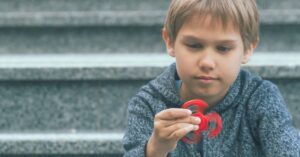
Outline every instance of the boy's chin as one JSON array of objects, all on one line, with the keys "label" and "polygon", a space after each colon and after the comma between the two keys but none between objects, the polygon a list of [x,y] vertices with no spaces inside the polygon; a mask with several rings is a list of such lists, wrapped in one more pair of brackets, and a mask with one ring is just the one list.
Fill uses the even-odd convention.
[{"label": "boy's chin", "polygon": [[205,99],[203,100],[208,99],[208,100],[215,99],[219,99],[224,97],[227,92],[227,91],[220,90],[214,89],[207,89],[203,90],[196,90],[198,91],[194,92],[195,96],[195,98],[201,99]]}]

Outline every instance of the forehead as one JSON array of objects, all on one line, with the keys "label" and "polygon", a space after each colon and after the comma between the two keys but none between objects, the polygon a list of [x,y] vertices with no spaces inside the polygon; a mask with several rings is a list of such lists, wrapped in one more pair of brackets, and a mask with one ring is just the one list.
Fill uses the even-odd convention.
[{"label": "forehead", "polygon": [[231,20],[227,20],[225,21],[220,17],[215,17],[211,15],[207,14],[208,15],[194,15],[189,18],[183,23],[182,27],[190,27],[194,29],[205,28],[205,29],[214,30],[220,30],[224,32],[239,32],[238,26]]},{"label": "forehead", "polygon": [[199,16],[193,16],[184,23],[180,29],[177,35],[178,37],[182,39],[186,39],[187,36],[194,39],[201,39],[201,41],[210,42],[229,41],[227,40],[235,41],[239,43],[242,41],[240,32],[234,26],[232,22],[223,23],[221,19],[213,18],[210,16],[203,17]]}]

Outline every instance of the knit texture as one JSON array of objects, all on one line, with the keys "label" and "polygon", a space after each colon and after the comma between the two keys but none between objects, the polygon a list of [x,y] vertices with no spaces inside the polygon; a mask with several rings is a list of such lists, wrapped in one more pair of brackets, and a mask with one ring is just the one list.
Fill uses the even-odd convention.
[{"label": "knit texture", "polygon": [[[216,138],[208,139],[207,133],[203,133],[201,144],[187,144],[181,141],[178,142],[176,149],[167,155],[171,157],[198,157],[202,155],[204,157],[300,157],[300,137],[299,133],[292,125],[292,118],[278,89],[273,83],[252,75],[245,70],[241,70],[237,78],[222,101],[207,112],[215,111],[221,115],[223,122],[223,128],[220,134]],[[123,139],[123,143],[125,150],[124,157],[140,157],[145,156],[145,147],[153,129],[154,115],[167,108],[176,108],[181,107],[182,103],[180,100],[179,93],[176,89],[176,80],[178,80],[175,63],[167,68],[164,72],[139,90],[137,94],[130,100],[128,108],[128,126]]]}]

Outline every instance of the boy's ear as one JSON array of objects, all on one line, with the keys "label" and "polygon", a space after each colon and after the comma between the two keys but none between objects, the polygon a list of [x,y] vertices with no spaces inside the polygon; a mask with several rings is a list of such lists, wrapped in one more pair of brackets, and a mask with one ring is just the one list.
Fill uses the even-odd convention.
[{"label": "boy's ear", "polygon": [[242,64],[244,64],[248,63],[254,51],[254,50],[257,46],[257,42],[252,42],[250,45],[250,46],[245,52],[243,57]]},{"label": "boy's ear", "polygon": [[167,51],[170,56],[175,57],[174,49],[173,44],[170,39],[168,35],[167,30],[164,28],[163,27],[162,33],[162,37],[165,43]]}]

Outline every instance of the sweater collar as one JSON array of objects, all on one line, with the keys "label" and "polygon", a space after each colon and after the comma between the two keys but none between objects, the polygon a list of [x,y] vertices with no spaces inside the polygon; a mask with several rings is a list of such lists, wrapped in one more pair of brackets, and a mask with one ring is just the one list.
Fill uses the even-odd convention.
[{"label": "sweater collar", "polygon": [[155,79],[150,83],[156,88],[156,89],[159,95],[163,97],[163,99],[167,102],[165,102],[168,108],[176,108],[180,107],[182,103],[180,99],[179,92],[180,91],[176,90],[176,80],[180,79],[179,78],[176,71],[176,63],[173,63],[161,74]]},{"label": "sweater collar", "polygon": [[236,79],[232,85],[230,87],[227,93],[223,99],[216,105],[209,110],[211,111],[215,111],[221,113],[228,109],[233,107],[239,104],[241,98],[240,97],[241,94],[239,93],[243,90],[241,90],[242,82],[242,71],[240,71]]}]

